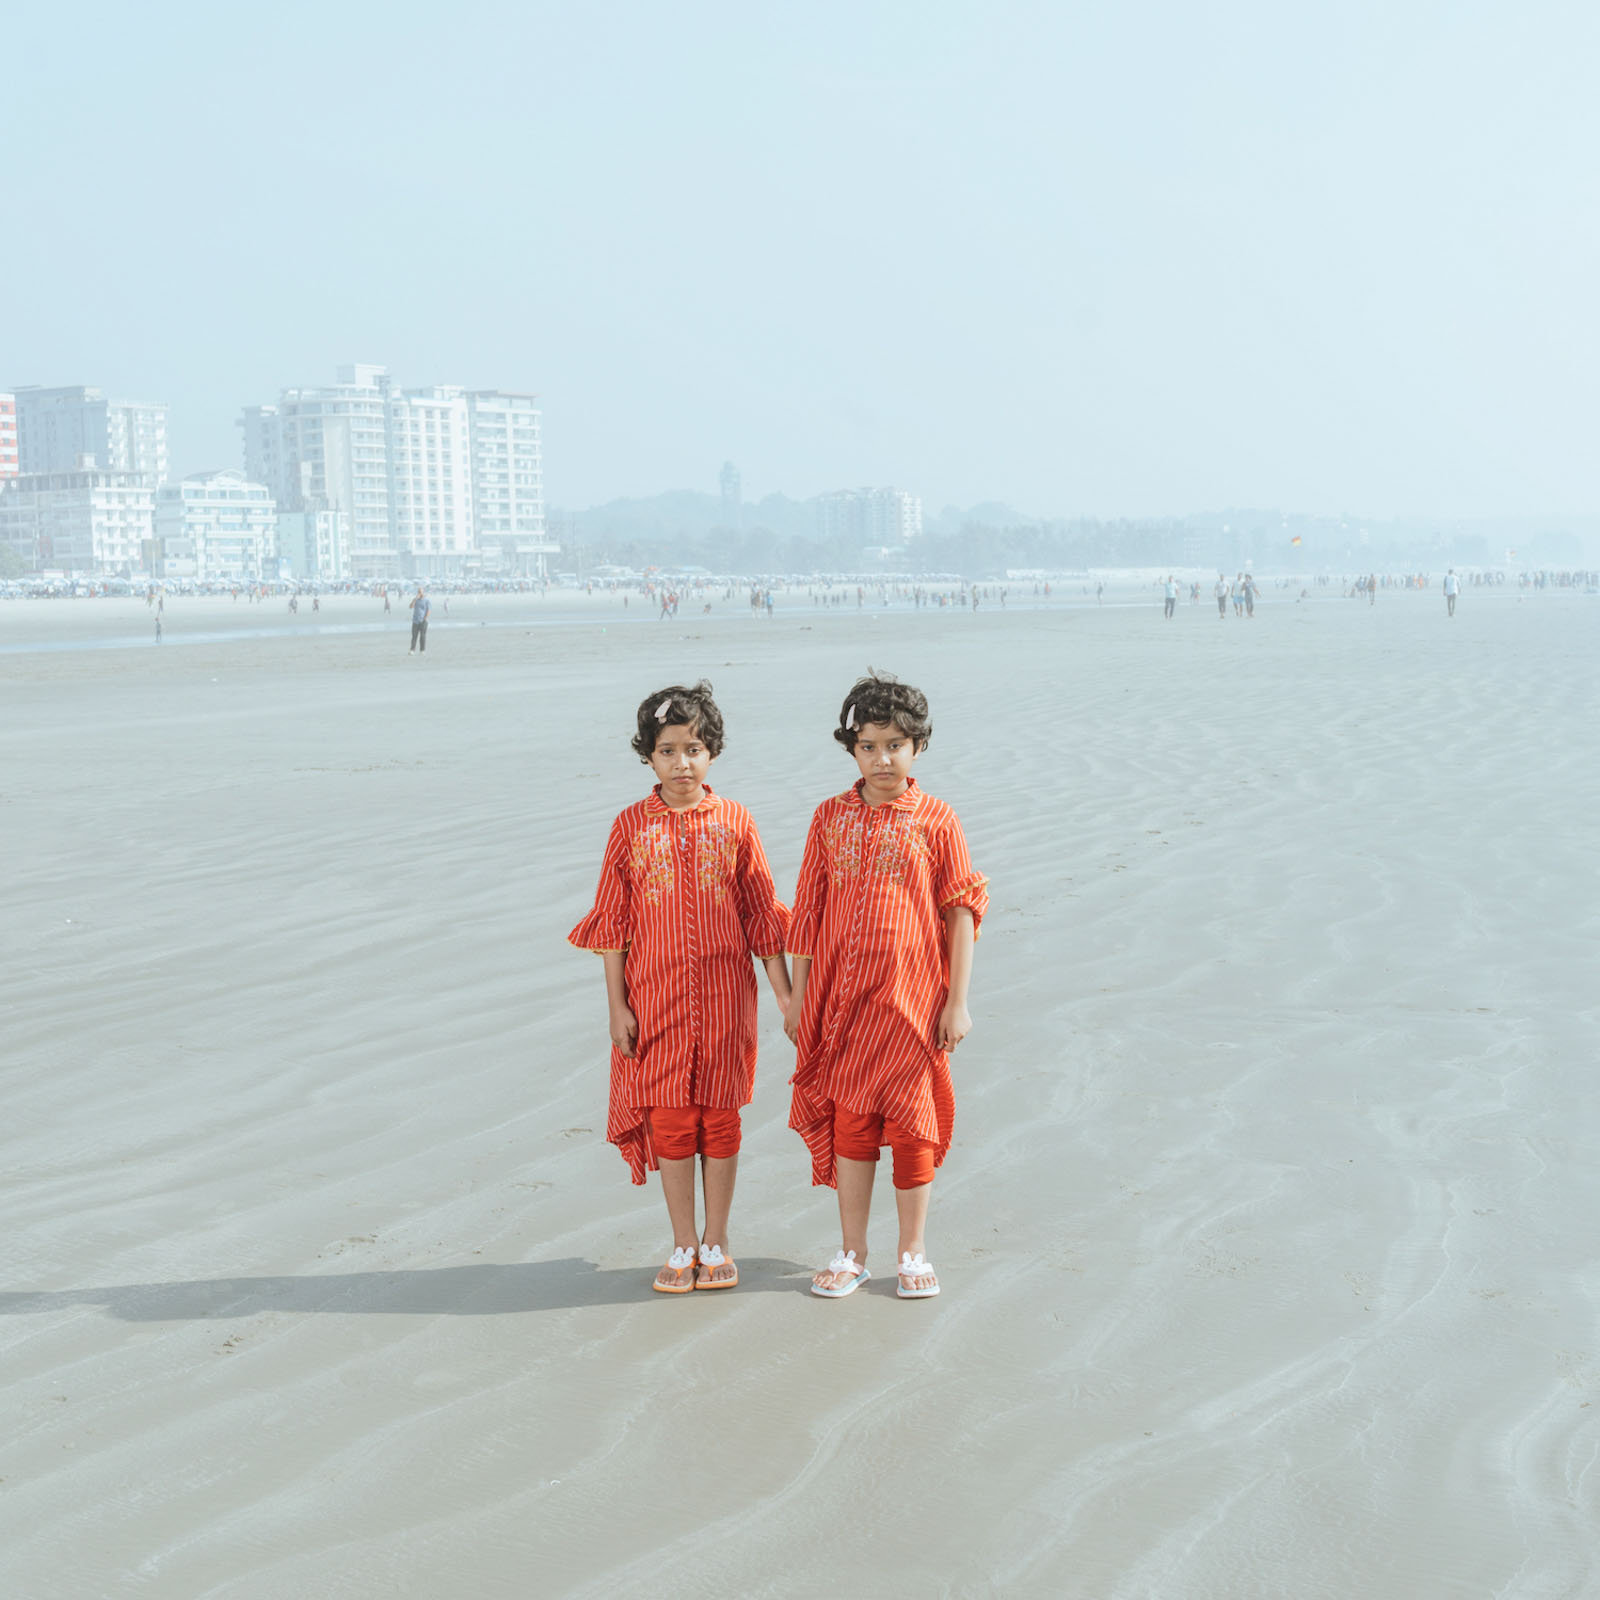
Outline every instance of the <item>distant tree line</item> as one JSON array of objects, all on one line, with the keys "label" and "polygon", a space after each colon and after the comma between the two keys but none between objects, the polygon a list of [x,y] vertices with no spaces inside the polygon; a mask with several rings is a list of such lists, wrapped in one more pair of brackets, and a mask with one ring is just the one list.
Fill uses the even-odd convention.
[{"label": "distant tree line", "polygon": [[[1001,579],[1009,571],[1072,572],[1098,568],[1211,569],[1232,573],[1251,565],[1259,572],[1348,572],[1428,569],[1448,561],[1466,567],[1504,564],[1508,536],[1421,524],[1376,524],[1368,531],[1352,519],[1298,516],[1271,511],[1236,511],[1186,518],[1033,520],[1000,525],[945,516],[932,520],[919,540],[886,556],[840,540],[823,539],[798,516],[783,516],[772,526],[747,509],[746,526],[655,526],[618,517],[618,526],[595,514],[552,520],[552,534],[563,546],[558,568],[586,573],[604,563],[636,568],[695,566],[719,573],[943,572],[981,580]],[[1575,565],[1583,557],[1579,539],[1559,530],[1529,535],[1524,529],[1517,558],[1525,565]]]},{"label": "distant tree line", "polygon": [[715,572],[816,574],[872,570],[946,572],[974,579],[996,579],[1015,569],[1080,570],[1092,567],[1182,565],[1212,561],[1210,538],[1181,522],[1083,521],[994,526],[972,523],[932,528],[910,545],[883,555],[843,541],[780,532],[761,525],[650,537],[609,537],[581,526],[552,530],[564,547],[560,567],[585,571],[604,563],[636,568],[698,566]]}]

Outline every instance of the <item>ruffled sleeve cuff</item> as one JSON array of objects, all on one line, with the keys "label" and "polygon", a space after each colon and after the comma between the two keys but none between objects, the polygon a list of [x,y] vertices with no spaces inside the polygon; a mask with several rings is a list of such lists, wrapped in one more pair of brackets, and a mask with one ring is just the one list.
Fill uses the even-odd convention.
[{"label": "ruffled sleeve cuff", "polygon": [[989,898],[986,890],[987,878],[973,870],[970,874],[945,887],[939,905],[940,913],[953,907],[964,907],[971,911],[973,918],[975,939],[988,908]]},{"label": "ruffled sleeve cuff", "polygon": [[567,936],[570,944],[577,948],[601,954],[626,952],[631,942],[631,935],[623,920],[613,915],[596,911],[591,913],[578,923]]},{"label": "ruffled sleeve cuff", "polygon": [[745,936],[751,953],[756,959],[764,961],[782,954],[785,950],[791,919],[788,907],[774,898],[768,907],[746,917],[744,924]]},{"label": "ruffled sleeve cuff", "polygon": [[789,919],[785,937],[785,947],[787,954],[812,960],[817,942],[820,920],[820,915],[816,910],[797,908]]}]

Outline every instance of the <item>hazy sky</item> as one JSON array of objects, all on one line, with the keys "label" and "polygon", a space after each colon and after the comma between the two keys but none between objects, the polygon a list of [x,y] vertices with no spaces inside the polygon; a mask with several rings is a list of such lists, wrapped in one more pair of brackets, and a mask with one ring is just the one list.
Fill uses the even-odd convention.
[{"label": "hazy sky", "polygon": [[558,507],[714,483],[725,457],[742,468],[747,496],[888,482],[920,492],[930,508],[996,497],[1040,514],[1140,514],[1238,505],[1411,514],[1600,511],[1595,469],[1600,423],[1600,6],[1584,3],[997,3],[410,4],[130,5],[8,8],[4,29],[7,164],[0,190],[0,382],[81,383],[170,402],[174,471],[239,464],[238,409],[353,360],[385,362],[400,381],[533,390],[543,397],[548,498]]}]

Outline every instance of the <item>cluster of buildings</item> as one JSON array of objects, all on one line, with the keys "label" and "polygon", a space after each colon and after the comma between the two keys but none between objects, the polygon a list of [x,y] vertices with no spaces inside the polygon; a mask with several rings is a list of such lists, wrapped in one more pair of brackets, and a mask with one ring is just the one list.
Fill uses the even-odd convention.
[{"label": "cluster of buildings", "polygon": [[[167,406],[162,402],[108,399],[98,388],[26,386],[0,393],[0,545],[31,571],[230,583],[302,578],[331,581],[544,574],[546,558],[559,550],[546,530],[539,409],[533,395],[441,385],[401,389],[382,366],[355,364],[340,368],[331,386],[284,389],[275,403],[246,407],[240,417],[242,466],[171,479],[168,468]],[[921,499],[900,489],[868,487],[823,494],[814,502],[817,532],[824,540],[887,551],[906,545],[922,533]],[[719,480],[723,521],[736,529],[743,524],[741,475],[729,462]]]},{"label": "cluster of buildings", "polygon": [[342,367],[331,387],[285,389],[276,404],[247,407],[242,416],[243,466],[169,480],[164,403],[109,400],[97,389],[24,387],[0,395],[0,542],[32,569],[221,582],[307,577],[328,580],[542,573],[546,556],[556,551],[545,532],[539,411],[534,396],[440,385],[408,390],[395,385],[381,366]]},{"label": "cluster of buildings", "polygon": [[893,549],[910,542],[922,534],[922,505],[919,496],[891,487],[867,487],[824,493],[815,500],[817,531],[823,541],[835,540],[868,548]]},{"label": "cluster of buildings", "polygon": [[[893,487],[867,487],[823,493],[812,500],[817,536],[825,542],[837,542],[870,551],[893,552],[919,537],[923,530],[922,502],[918,496]],[[744,524],[741,475],[732,461],[724,463],[719,476],[721,526],[738,531]]]}]

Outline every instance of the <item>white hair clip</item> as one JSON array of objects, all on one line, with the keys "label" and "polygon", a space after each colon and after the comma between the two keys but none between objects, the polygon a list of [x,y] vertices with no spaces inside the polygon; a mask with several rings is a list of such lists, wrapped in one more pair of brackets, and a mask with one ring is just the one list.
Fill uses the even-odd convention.
[{"label": "white hair clip", "polygon": [[854,730],[857,728],[856,709],[852,702],[847,709],[847,715],[844,727],[848,730]]},{"label": "white hair clip", "polygon": [[656,709],[655,714],[657,720],[664,723],[671,706],[671,697],[667,696],[661,701]]}]

